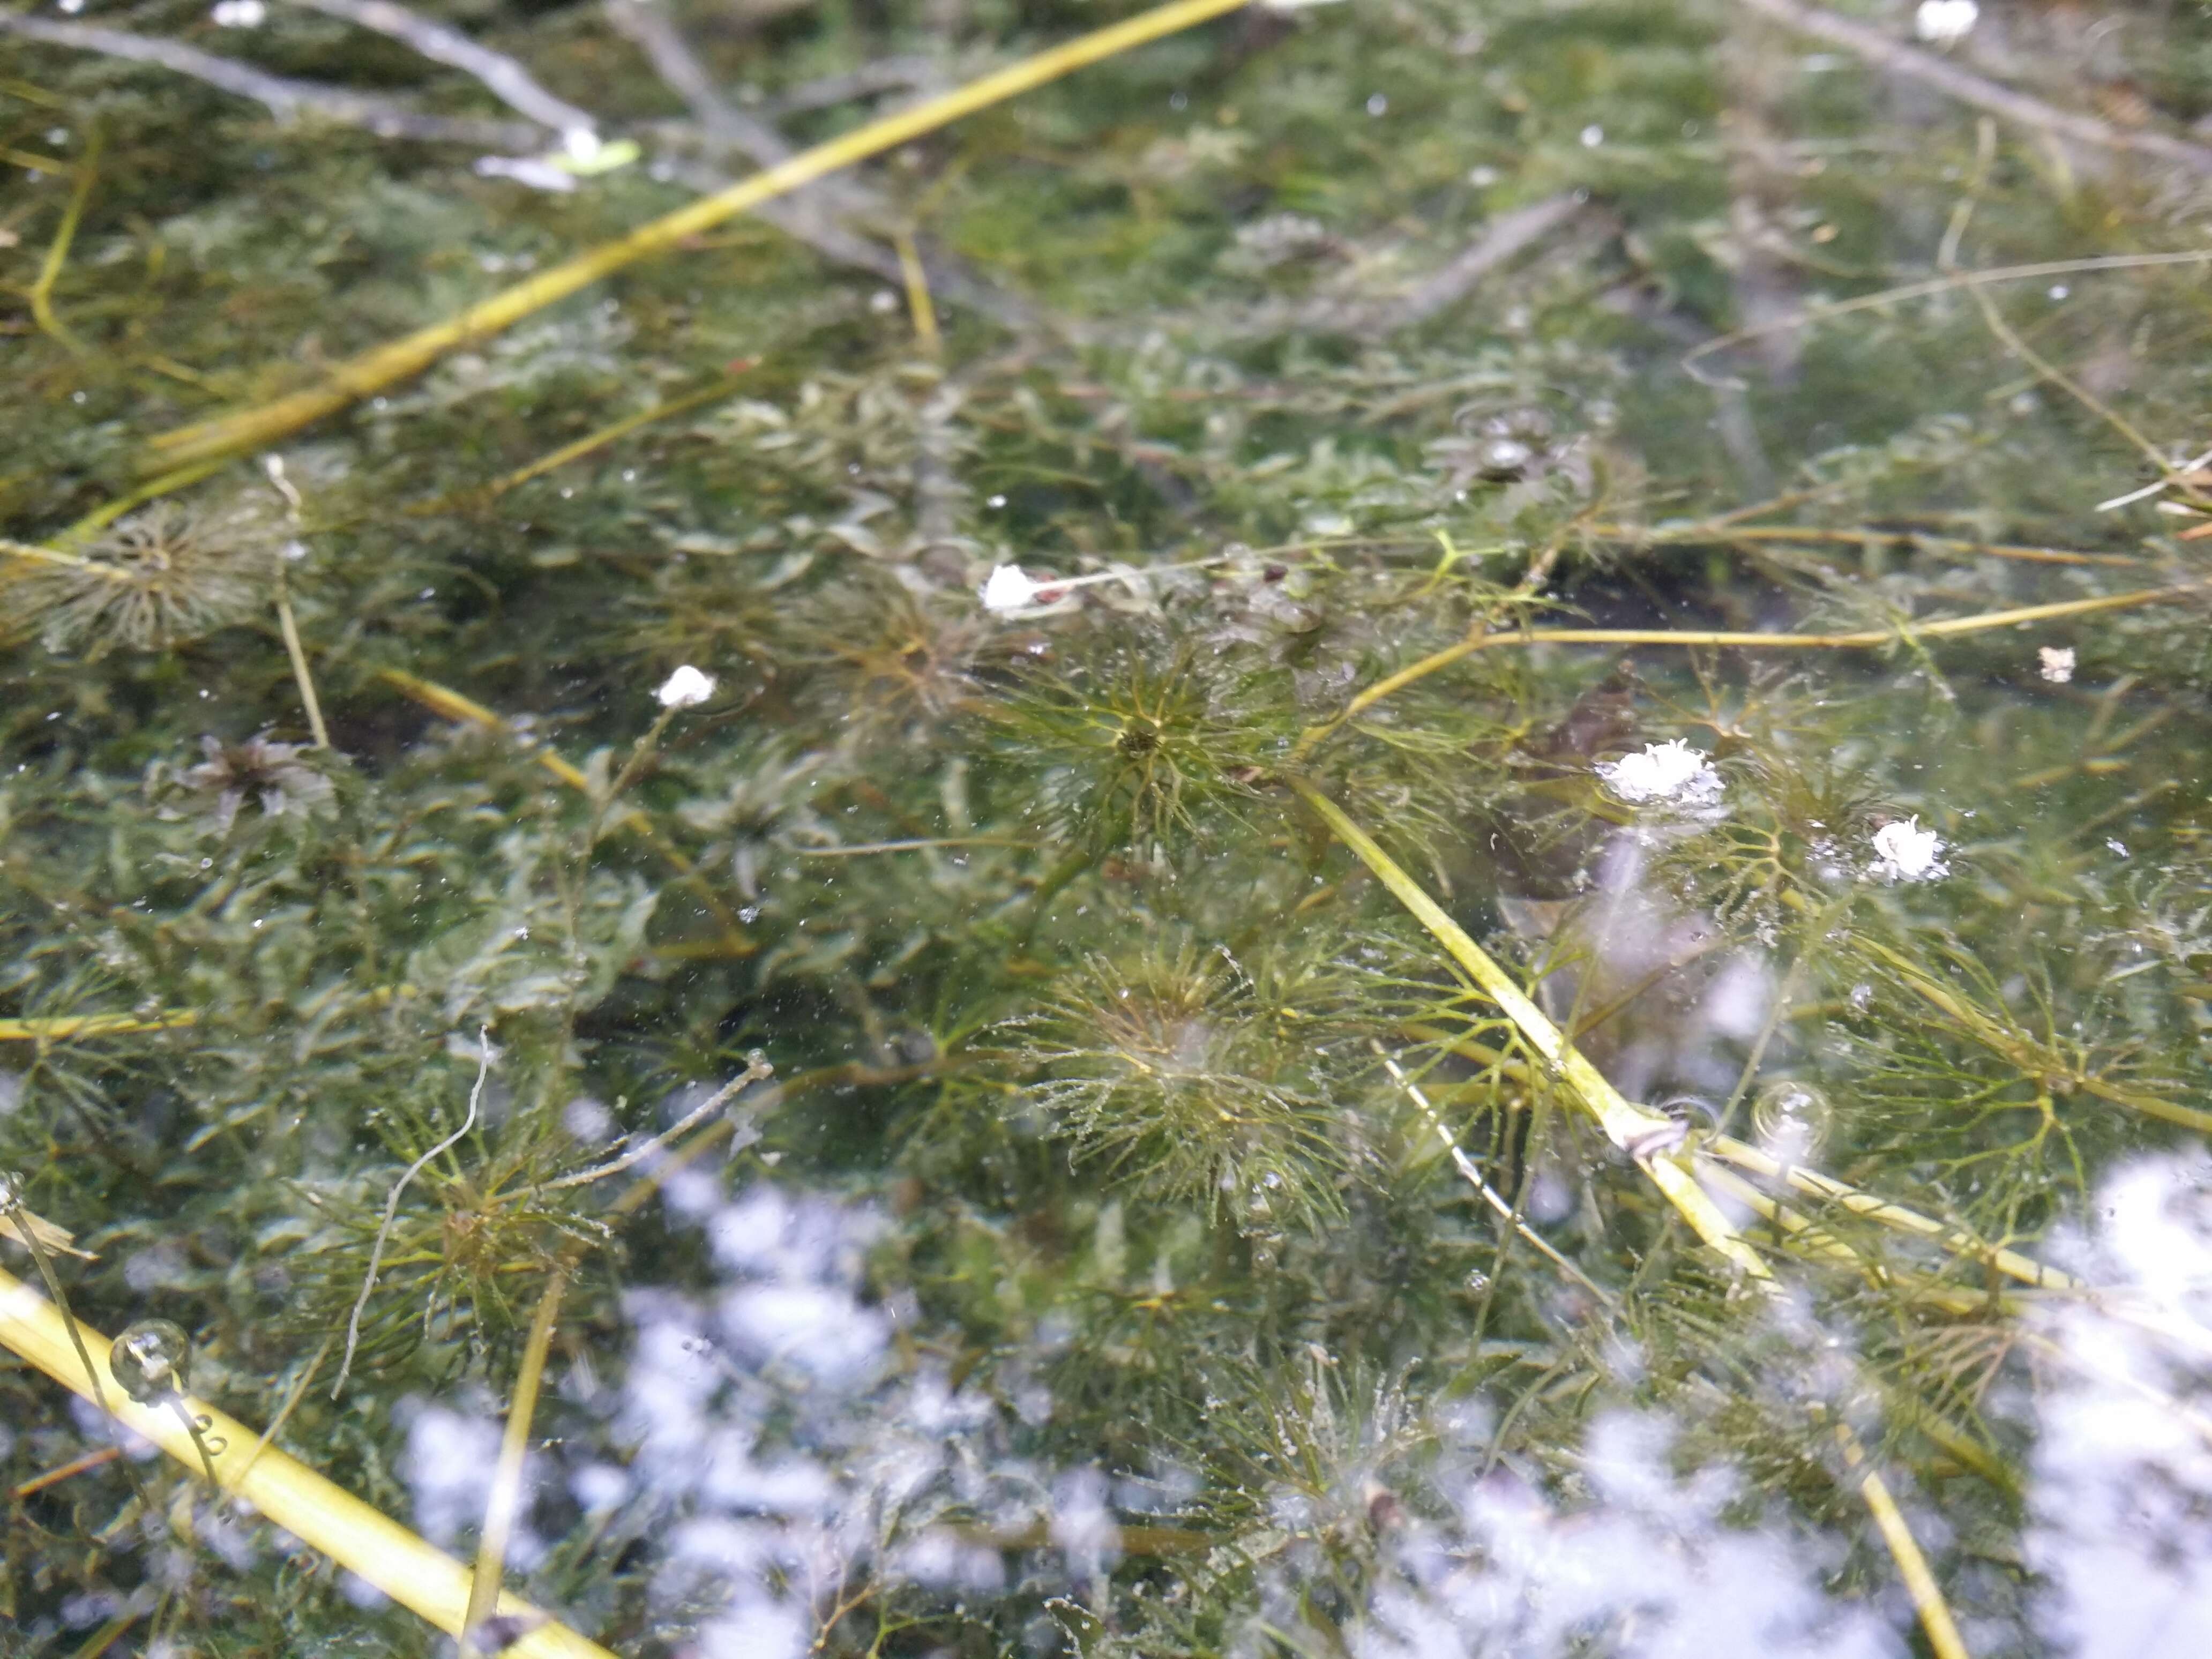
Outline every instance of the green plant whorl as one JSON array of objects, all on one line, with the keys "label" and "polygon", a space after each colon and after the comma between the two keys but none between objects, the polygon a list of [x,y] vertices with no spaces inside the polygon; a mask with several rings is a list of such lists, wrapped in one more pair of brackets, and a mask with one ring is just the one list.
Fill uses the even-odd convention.
[{"label": "green plant whorl", "polygon": [[1032,815],[1052,831],[1101,850],[1127,847],[1148,854],[1204,837],[1216,816],[1237,817],[1295,735],[1297,712],[1280,671],[1249,665],[1185,640],[1159,647],[1120,646],[1062,672],[1034,673],[991,710],[1006,763],[1029,773]]},{"label": "green plant whorl", "polygon": [[[1019,1054],[1043,1074],[1033,1093],[1074,1138],[1080,1158],[1102,1161],[1112,1175],[1159,1201],[1200,1200],[1245,1233],[1269,1233],[1342,1215],[1341,1185],[1363,1160],[1357,1121],[1333,1106],[1328,1045],[1314,1040],[1333,1028],[1327,1000],[1297,995],[1317,988],[1261,971],[1255,978],[1219,945],[1208,951],[1188,939],[1171,950],[1156,947],[1128,958],[1091,957],[1068,971],[1042,1010],[1012,1024]],[[1273,985],[1288,984],[1289,996],[1271,994]]]}]

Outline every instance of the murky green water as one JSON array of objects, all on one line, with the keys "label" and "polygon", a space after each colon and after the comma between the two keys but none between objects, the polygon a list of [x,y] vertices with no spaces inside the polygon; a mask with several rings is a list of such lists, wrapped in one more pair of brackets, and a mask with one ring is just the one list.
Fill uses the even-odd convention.
[{"label": "murky green water", "polygon": [[[274,1492],[288,1456],[465,1560],[511,1499],[501,1566],[532,1612],[477,1626],[476,1650],[725,1659],[801,1656],[2196,1656],[2212,1631],[2212,1091],[2206,359],[2212,34],[2188,9],[1370,3],[1241,12],[1105,61],[463,339],[341,409],[185,471],[176,429],[278,398],[801,148],[1112,19],[1089,8],[574,5],[90,4],[0,16],[0,244],[10,406],[0,465],[0,1167],[19,1172],[0,1255],[0,1654],[58,1657],[452,1653],[464,1579],[321,1532],[340,1500]],[[103,1395],[143,1399],[171,1455],[107,1425],[47,1297],[125,1347]],[[223,92],[186,49],[287,79]]]}]

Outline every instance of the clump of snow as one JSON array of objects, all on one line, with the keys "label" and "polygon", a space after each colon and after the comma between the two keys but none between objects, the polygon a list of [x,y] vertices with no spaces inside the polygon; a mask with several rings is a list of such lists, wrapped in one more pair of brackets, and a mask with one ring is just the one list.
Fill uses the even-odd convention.
[{"label": "clump of snow", "polygon": [[2073,678],[2076,665],[2076,653],[2073,647],[2041,647],[2039,651],[2040,676],[2046,681],[2056,684],[2067,684]]},{"label": "clump of snow", "polygon": [[1923,881],[1945,874],[1945,843],[1938,833],[1920,828],[1917,817],[1891,823],[1876,830],[1871,840],[1877,858],[1870,873],[1890,881]]},{"label": "clump of snow", "polygon": [[1613,762],[1601,763],[1595,769],[1601,781],[1616,797],[1633,805],[1664,802],[1683,805],[1708,805],[1721,798],[1723,781],[1703,754],[1681,739],[1670,739]]},{"label": "clump of snow", "polygon": [[677,668],[656,691],[657,699],[665,708],[676,709],[694,707],[704,702],[713,696],[716,684],[714,678],[690,664]]},{"label": "clump of snow", "polygon": [[1002,616],[1029,608],[1036,604],[1039,587],[1016,564],[1002,564],[994,567],[981,592],[981,602],[986,610]]},{"label": "clump of snow", "polygon": [[1943,48],[1955,44],[1972,30],[1978,20],[1978,6],[1975,0],[1923,0],[1915,13],[1914,29],[1919,40]]}]

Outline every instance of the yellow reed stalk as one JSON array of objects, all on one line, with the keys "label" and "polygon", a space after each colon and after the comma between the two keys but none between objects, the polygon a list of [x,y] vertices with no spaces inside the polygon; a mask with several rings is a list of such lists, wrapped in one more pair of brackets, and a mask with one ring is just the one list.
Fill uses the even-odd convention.
[{"label": "yellow reed stalk", "polygon": [[1846,1425],[1837,1423],[1836,1433],[1848,1466],[1855,1474],[1863,1469],[1859,1490],[1902,1577],[1930,1646],[1938,1659],[1969,1659],[1969,1653],[1934,1575],[1880,1473],[1869,1466],[1863,1449]]},{"label": "yellow reed stalk", "polygon": [[1826,1201],[1877,1224],[1933,1240],[1954,1254],[1972,1257],[2020,1283],[2042,1289],[2087,1291],[2093,1287],[2076,1277],[2008,1249],[1990,1243],[1970,1232],[1879,1197],[1799,1164],[1786,1164],[1751,1146],[1725,1136],[1713,1136],[1699,1142],[1700,1152],[1765,1176],[1783,1181],[1797,1192]]},{"label": "yellow reed stalk", "polygon": [[[186,1425],[186,1418],[202,1421],[209,1457],[221,1487],[446,1632],[458,1636],[464,1627],[472,1577],[468,1568],[276,1447],[259,1446],[254,1431],[202,1401],[184,1397],[182,1411],[139,1405],[130,1398],[107,1366],[111,1338],[75,1321],[115,1419],[189,1468],[200,1469],[202,1452]],[[71,1341],[70,1321],[43,1296],[5,1273],[0,1273],[0,1344],[83,1398],[94,1400],[94,1389]],[[497,1610],[524,1632],[504,1652],[515,1659],[615,1659],[608,1650],[513,1595],[501,1595]]]},{"label": "yellow reed stalk", "polygon": [[927,281],[927,274],[912,234],[902,230],[894,234],[894,242],[917,345],[933,359],[941,356],[942,340],[936,310]]},{"label": "yellow reed stalk", "polygon": [[54,1041],[185,1028],[197,1024],[198,1013],[189,1010],[168,1010],[146,1018],[116,1013],[0,1020],[0,1041]]},{"label": "yellow reed stalk", "polygon": [[[1674,1127],[1671,1121],[1626,1100],[1565,1037],[1504,969],[1393,859],[1332,801],[1302,780],[1291,779],[1288,784],[1445,948],[1549,1065],[1569,1094],[1623,1150],[1634,1148],[1648,1135],[1664,1135]],[[1880,1475],[1869,1468],[1859,1488],[1903,1578],[1938,1659],[1968,1659],[1935,1577]],[[1781,1291],[1766,1263],[1745,1241],[1692,1174],[1686,1159],[1659,1154],[1638,1157],[1638,1164],[1702,1240],[1744,1273],[1747,1281],[1771,1297]],[[1855,1469],[1863,1460],[1853,1441],[1847,1443]]]},{"label": "yellow reed stalk", "polygon": [[483,339],[641,259],[665,252],[770,199],[1101,60],[1242,8],[1247,0],[1174,0],[1138,16],[1086,34],[811,149],[468,307],[450,319],[362,354],[335,368],[325,382],[255,408],[164,433],[150,444],[159,464],[168,467],[256,449],[422,371],[451,349]]},{"label": "yellow reed stalk", "polygon": [[[1550,1067],[1572,1099],[1623,1150],[1664,1142],[1679,1127],[1664,1115],[1628,1101],[1560,1032],[1505,971],[1389,855],[1334,802],[1302,780],[1291,779],[1290,786],[1463,968],[1482,992],[1499,1006]],[[1686,1164],[1669,1154],[1638,1158],[1640,1166],[1701,1239],[1753,1280],[1771,1286],[1771,1270],[1699,1187]]]},{"label": "yellow reed stalk", "polygon": [[519,1504],[528,1442],[546,1358],[565,1286],[565,1273],[556,1267],[544,1290],[527,1337],[487,1504],[461,1644],[462,1659],[472,1659],[483,1621],[492,1614],[503,1574],[504,1561]]},{"label": "yellow reed stalk", "polygon": [[1952,637],[2107,611],[2136,607],[2206,592],[2204,584],[2187,583],[2076,600],[2062,601],[1879,629],[1825,634],[1695,629],[1547,628],[1490,631],[1486,621],[1479,622],[1465,637],[1382,678],[1355,696],[1339,716],[1306,729],[1293,750],[1293,759],[1303,758],[1320,741],[1395,691],[1477,653],[1494,648],[1555,644],[1639,645],[1696,648],[1737,648],[1763,650],[1877,648],[1908,641]]},{"label": "yellow reed stalk", "polygon": [[31,311],[39,327],[73,356],[82,358],[89,355],[87,348],[62,324],[52,307],[52,293],[65,265],[73,240],[97,178],[101,136],[95,128],[84,159],[76,166],[76,184],[28,296]]}]

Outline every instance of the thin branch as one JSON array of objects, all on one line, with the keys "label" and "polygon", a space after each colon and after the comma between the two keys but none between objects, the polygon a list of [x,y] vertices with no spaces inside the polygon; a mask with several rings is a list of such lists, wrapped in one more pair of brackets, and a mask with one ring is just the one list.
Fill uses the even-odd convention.
[{"label": "thin branch", "polygon": [[1335,295],[1258,306],[1237,319],[1230,331],[1238,337],[1271,337],[1285,334],[1321,332],[1378,338],[1429,320],[1462,301],[1483,279],[1584,211],[1587,204],[1563,192],[1498,216],[1486,223],[1472,242],[1443,265],[1394,298],[1351,301]]},{"label": "thin branch", "polygon": [[1592,1293],[1607,1308],[1618,1311],[1618,1300],[1586,1275],[1576,1264],[1528,1225],[1516,1208],[1485,1181],[1480,1171],[1452,1136],[1424,1091],[1411,1080],[1379,1042],[1370,1043],[1395,1083],[1416,1104],[1462,1179],[1519,1236],[1561,1271]]},{"label": "thin branch", "polygon": [[428,1163],[459,1142],[475,1126],[483,1091],[495,1054],[487,1027],[483,1027],[479,1034],[479,1071],[468,1098],[466,1115],[461,1125],[450,1135],[427,1150],[411,1164],[391,1189],[359,1295],[349,1314],[342,1363],[331,1397],[340,1397],[356,1352],[361,1317],[376,1282],[382,1252],[395,1219],[401,1196],[415,1177]]},{"label": "thin branch", "polygon": [[757,106],[772,119],[823,109],[890,92],[932,88],[945,82],[945,67],[933,58],[920,56],[884,58],[849,70],[805,82],[763,99]]},{"label": "thin branch", "polygon": [[[650,0],[604,0],[610,26],[641,49],[663,82],[684,100],[696,120],[691,134],[664,133],[696,143],[702,137],[719,154],[739,155],[757,167],[770,168],[789,161],[798,149],[768,121],[728,102],[665,9]],[[836,263],[860,269],[891,283],[903,285],[908,278],[897,255],[840,222],[842,218],[884,217],[889,210],[876,192],[854,178],[835,175],[758,210],[758,216]],[[946,295],[1008,326],[1021,327],[1036,320],[1029,308],[1004,292],[963,272],[941,271],[933,278]],[[730,188],[728,179],[686,167],[685,184],[708,192]]]},{"label": "thin branch", "polygon": [[157,66],[264,105],[275,115],[286,120],[313,113],[339,124],[363,128],[380,137],[501,149],[526,149],[543,142],[540,129],[515,124],[428,115],[395,101],[336,87],[275,76],[231,59],[166,39],[0,11],[0,32],[47,44]]},{"label": "thin branch", "polygon": [[715,1112],[748,1087],[773,1075],[774,1067],[757,1052],[750,1057],[746,1070],[689,1112],[675,1125],[604,1164],[544,1182],[526,1190],[526,1196],[587,1184],[624,1171],[672,1143]]},{"label": "thin branch", "polygon": [[28,297],[33,315],[41,330],[75,356],[85,357],[88,349],[58,319],[52,308],[52,293],[66,265],[69,252],[98,176],[101,137],[96,128],[85,155],[76,167],[76,183]]},{"label": "thin branch", "polygon": [[1745,8],[1794,30],[1848,50],[1875,67],[1929,85],[1968,105],[2030,127],[2109,149],[2140,154],[2179,164],[2201,173],[2212,173],[2212,148],[2156,132],[2124,129],[2083,113],[2065,110],[1968,71],[1943,58],[1905,44],[1885,32],[1827,10],[1788,0],[1738,0]]},{"label": "thin branch", "polygon": [[1682,357],[1682,368],[1708,385],[1741,386],[1743,383],[1730,377],[1715,379],[1698,368],[1701,360],[1715,353],[1779,330],[1802,327],[1864,311],[1882,309],[1902,302],[1970,288],[2057,276],[2212,264],[2212,250],[2191,250],[2156,253],[2091,256],[1948,273],[1846,300],[1814,305],[1791,315],[1740,328],[1703,342]]},{"label": "thin branch", "polygon": [[589,112],[563,100],[539,84],[521,64],[441,23],[421,16],[391,0],[289,0],[294,3],[398,40],[424,58],[459,70],[477,80],[497,98],[529,119],[563,135],[595,133],[599,123]]}]

